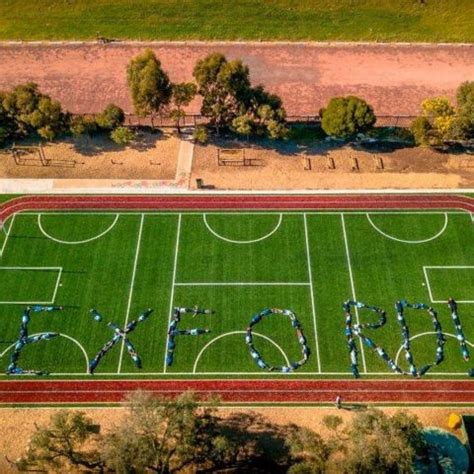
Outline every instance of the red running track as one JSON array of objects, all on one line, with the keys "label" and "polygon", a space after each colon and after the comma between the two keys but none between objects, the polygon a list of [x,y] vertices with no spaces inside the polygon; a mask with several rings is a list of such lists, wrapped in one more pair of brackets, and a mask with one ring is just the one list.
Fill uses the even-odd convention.
[{"label": "red running track", "polygon": [[474,381],[404,380],[234,380],[215,380],[26,380],[4,381],[0,382],[0,404],[35,403],[116,403],[122,401],[128,392],[139,389],[149,391],[163,397],[173,397],[186,390],[194,391],[201,399],[208,399],[215,394],[225,403],[333,403],[337,395],[341,395],[345,403],[369,402],[374,403],[474,403]]},{"label": "red running track", "polygon": [[[337,395],[342,396],[345,402],[398,403],[474,403],[474,381],[468,380],[287,380],[217,380],[9,380],[0,382],[0,403],[6,404],[25,403],[109,403],[120,402],[128,392],[138,389],[146,390],[165,397],[172,397],[186,390],[192,390],[204,399],[216,394],[226,403],[316,403],[333,402]],[[452,195],[332,195],[188,195],[182,196],[159,195],[155,196],[27,196],[18,198],[3,204],[0,208],[0,218],[4,220],[14,213],[29,210],[80,210],[85,209],[146,210],[279,209],[303,209],[307,210],[330,209],[342,210],[363,209],[459,209],[474,213],[474,200],[468,197]]]}]

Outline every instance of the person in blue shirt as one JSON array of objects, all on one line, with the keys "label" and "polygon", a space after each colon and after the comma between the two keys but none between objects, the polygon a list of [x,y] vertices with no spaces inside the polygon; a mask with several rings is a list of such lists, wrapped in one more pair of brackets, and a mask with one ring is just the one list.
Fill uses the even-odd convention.
[{"label": "person in blue shirt", "polygon": [[469,361],[470,359],[470,354],[468,349],[467,348],[466,344],[462,344],[461,346],[461,350],[463,357],[463,358],[465,361]]},{"label": "person in blue shirt", "polygon": [[95,321],[100,322],[103,320],[102,316],[96,309],[92,308],[90,311],[90,313]]},{"label": "person in blue shirt", "polygon": [[448,305],[452,313],[457,313],[457,305],[456,301],[452,298],[450,297],[448,300]]},{"label": "person in blue shirt", "polygon": [[409,368],[409,371],[411,375],[416,377],[417,376],[418,376],[417,370],[415,365],[413,364],[411,364]]},{"label": "person in blue shirt", "polygon": [[352,364],[351,367],[352,375],[356,378],[360,378],[360,375],[358,370],[358,366],[356,364]]},{"label": "person in blue shirt", "polygon": [[439,365],[444,359],[444,353],[443,346],[438,346],[436,350],[436,356],[435,365]]},{"label": "person in blue shirt", "polygon": [[150,308],[149,308],[139,315],[138,320],[139,322],[143,322],[144,321],[152,314],[154,310]]}]

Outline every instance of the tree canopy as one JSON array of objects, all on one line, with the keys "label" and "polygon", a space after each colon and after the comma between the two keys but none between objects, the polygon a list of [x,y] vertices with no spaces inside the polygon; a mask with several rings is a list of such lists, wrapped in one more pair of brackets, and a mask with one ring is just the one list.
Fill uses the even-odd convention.
[{"label": "tree canopy", "polygon": [[374,112],[371,106],[364,100],[354,96],[349,96],[345,97],[338,97],[332,98],[326,108],[320,110],[321,120],[321,125],[325,133],[330,136],[342,138],[350,138],[360,133],[365,132],[372,128],[375,123],[376,119]]},{"label": "tree canopy", "polygon": [[249,68],[239,60],[228,61],[221,53],[213,53],[197,62],[193,72],[194,77],[198,85],[198,92],[203,98],[201,113],[209,117],[218,134],[220,128],[226,126],[241,134],[248,135],[253,134],[262,135],[266,133],[270,138],[284,138],[287,134],[287,129],[285,123],[286,114],[279,97],[269,93],[261,86],[251,87]]},{"label": "tree canopy", "polygon": [[37,133],[40,137],[48,140],[52,140],[65,130],[68,119],[67,115],[62,112],[61,104],[57,101],[52,100],[50,97],[40,92],[38,86],[34,83],[27,83],[16,87],[10,92],[5,92],[0,94],[1,105],[0,106],[0,125],[1,135],[5,138],[24,137],[32,133]]},{"label": "tree canopy", "polygon": [[127,80],[136,113],[141,116],[149,115],[162,114],[170,102],[172,95],[172,85],[168,76],[162,68],[160,62],[156,57],[153,51],[149,49],[132,59],[127,68]]}]

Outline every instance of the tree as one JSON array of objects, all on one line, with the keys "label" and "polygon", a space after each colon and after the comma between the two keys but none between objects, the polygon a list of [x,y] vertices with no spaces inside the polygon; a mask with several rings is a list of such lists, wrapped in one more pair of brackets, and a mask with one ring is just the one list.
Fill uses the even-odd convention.
[{"label": "tree", "polygon": [[461,138],[469,139],[474,138],[474,81],[466,81],[460,85],[457,91],[457,101],[458,111],[457,109],[459,132]]},{"label": "tree", "polygon": [[198,85],[198,92],[203,98],[201,113],[210,118],[212,124],[215,126],[217,134],[222,126],[230,125],[234,118],[244,112],[243,106],[247,98],[250,87],[249,70],[240,60],[235,60],[228,62],[224,55],[217,53],[213,53],[197,62],[193,71],[193,75]]},{"label": "tree", "polygon": [[53,140],[57,135],[66,129],[67,115],[62,112],[61,105],[58,101],[54,101],[48,96],[41,93],[35,83],[28,83],[16,87],[9,93],[3,94],[2,106],[3,112],[12,120],[16,123],[16,133],[25,136],[33,132],[37,132],[40,137],[50,140]]},{"label": "tree", "polygon": [[301,428],[291,424],[288,428],[287,444],[289,448],[292,459],[292,464],[288,472],[292,474],[301,474],[305,473],[312,474],[317,474],[326,472],[327,462],[330,455],[330,450],[320,435],[307,428]]},{"label": "tree", "polygon": [[130,129],[126,127],[118,127],[112,131],[110,135],[111,139],[116,143],[120,145],[126,145],[132,142],[135,138],[135,133]]},{"label": "tree", "polygon": [[203,145],[207,143],[209,139],[209,137],[207,129],[205,126],[200,126],[196,127],[193,133],[193,137],[194,141],[198,143]]},{"label": "tree", "polygon": [[200,408],[194,395],[190,393],[184,393],[174,400],[163,400],[143,392],[135,392],[129,396],[127,403],[128,411],[121,425],[104,436],[103,455],[109,469],[120,472],[141,472],[148,471],[166,473],[179,471],[187,468],[196,470],[198,466],[211,467],[215,456],[219,456],[222,438],[218,436],[214,438],[216,423],[212,408]]},{"label": "tree", "polygon": [[435,97],[424,100],[421,105],[422,109],[422,116],[414,120],[411,126],[411,130],[417,144],[426,145],[442,145],[446,140],[457,138],[458,133],[457,128],[457,119],[454,107],[452,106],[447,98],[439,97]]},{"label": "tree", "polygon": [[14,137],[17,132],[17,126],[15,122],[12,118],[8,113],[3,104],[4,100],[6,96],[6,93],[0,92],[0,145],[4,143],[7,140]]},{"label": "tree", "polygon": [[114,104],[108,104],[102,113],[101,113],[96,116],[96,120],[98,127],[104,130],[112,130],[124,124],[125,116],[124,111],[119,107]]},{"label": "tree", "polygon": [[369,410],[356,415],[348,431],[348,446],[347,453],[343,462],[343,471],[347,473],[392,473],[396,474],[411,473],[413,461],[416,455],[423,455],[426,451],[426,446],[421,433],[422,427],[416,416],[401,411],[390,417],[378,410]]},{"label": "tree", "polygon": [[163,70],[160,62],[156,57],[152,50],[148,49],[133,59],[132,59],[127,68],[127,80],[136,113],[141,116],[151,115],[153,120],[154,114],[162,114],[169,104],[172,96],[172,86],[167,74]]},{"label": "tree", "polygon": [[372,107],[362,99],[354,96],[349,96],[345,97],[340,97],[332,98],[326,108],[321,110],[321,124],[324,131],[327,135],[342,138],[349,138],[354,136],[359,133],[365,132],[372,128],[376,120]]},{"label": "tree", "polygon": [[79,137],[85,135],[89,137],[93,135],[97,132],[98,126],[95,117],[92,115],[84,115],[82,116],[76,116],[71,119],[69,128],[74,137]]},{"label": "tree", "polygon": [[[52,414],[49,425],[37,427],[36,431],[29,442],[26,454],[14,463],[19,470],[28,470],[63,471],[71,469],[77,470],[81,468],[102,471],[104,466],[96,446],[100,427],[92,422],[84,413],[75,411],[63,411]],[[88,442],[88,449],[83,448]]]},{"label": "tree", "polygon": [[232,128],[239,134],[247,136],[247,141],[252,132],[255,126],[255,123],[252,117],[247,114],[238,116],[232,120]]},{"label": "tree", "polygon": [[432,127],[428,119],[422,116],[423,117],[418,117],[411,123],[410,129],[412,133],[416,143],[419,145],[430,145],[430,134],[432,131]]},{"label": "tree", "polygon": [[179,133],[181,133],[180,124],[181,119],[185,117],[185,113],[183,108],[189,105],[194,98],[197,92],[197,86],[193,83],[178,83],[172,85],[172,101],[173,107],[170,113],[171,118],[175,121],[176,127]]}]

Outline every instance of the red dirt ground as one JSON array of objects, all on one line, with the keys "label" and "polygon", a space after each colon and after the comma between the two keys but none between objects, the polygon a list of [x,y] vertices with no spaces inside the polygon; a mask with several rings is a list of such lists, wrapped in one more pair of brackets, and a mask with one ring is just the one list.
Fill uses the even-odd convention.
[{"label": "red dirt ground", "polygon": [[[31,403],[93,403],[120,402],[128,391],[143,389],[164,396],[174,396],[186,390],[194,390],[204,399],[217,393],[224,402],[279,402],[287,404],[301,402],[333,402],[337,395],[342,395],[345,402],[414,403],[474,403],[474,381],[450,380],[259,380],[32,380],[16,380],[0,381],[0,404]],[[17,212],[36,209],[167,209],[359,209],[385,209],[396,208],[419,209],[462,209],[474,214],[474,199],[453,195],[350,195],[345,196],[289,195],[284,196],[270,195],[216,195],[156,196],[24,196],[5,203],[0,207],[0,218],[4,219]]]},{"label": "red dirt ground", "polygon": [[[354,94],[364,98],[373,105],[378,115],[418,114],[420,102],[426,97],[440,95],[454,98],[455,90],[460,83],[474,78],[474,45],[343,44],[303,43],[253,43],[158,42],[154,43],[70,44],[0,44],[0,90],[28,81],[37,82],[43,91],[60,100],[66,109],[76,113],[96,112],[112,101],[131,113],[132,108],[126,83],[126,67],[131,58],[148,47],[153,48],[172,81],[188,81],[192,79],[192,69],[197,60],[211,52],[222,51],[229,59],[240,58],[250,67],[252,82],[264,84],[270,91],[280,94],[289,115],[317,114],[332,96],[344,94]],[[199,112],[199,104],[196,100],[189,108],[189,112]]]}]

